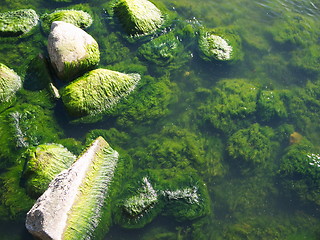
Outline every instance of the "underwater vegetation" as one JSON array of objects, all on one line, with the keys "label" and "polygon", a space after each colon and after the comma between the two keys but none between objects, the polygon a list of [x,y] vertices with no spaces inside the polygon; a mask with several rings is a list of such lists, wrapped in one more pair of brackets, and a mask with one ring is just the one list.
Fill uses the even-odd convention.
[{"label": "underwater vegetation", "polygon": [[22,87],[22,82],[20,76],[13,70],[9,68],[5,65],[0,63],[0,104],[11,101],[16,92]]}]

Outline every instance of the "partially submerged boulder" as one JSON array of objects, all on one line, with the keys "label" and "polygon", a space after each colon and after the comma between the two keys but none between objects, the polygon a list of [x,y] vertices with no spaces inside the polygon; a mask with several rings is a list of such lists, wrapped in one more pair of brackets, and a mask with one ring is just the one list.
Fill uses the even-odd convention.
[{"label": "partially submerged boulder", "polygon": [[0,104],[6,102],[10,101],[17,91],[21,88],[22,84],[21,78],[20,78],[16,72],[9,68],[5,65],[1,63],[0,64]]},{"label": "partially submerged boulder", "polygon": [[24,172],[24,177],[26,181],[26,188],[29,195],[32,196],[38,197],[47,189],[49,184],[54,178],[58,174],[63,170],[69,168],[76,158],[70,151],[63,146],[58,144],[43,144],[29,151],[28,157]]},{"label": "partially submerged boulder", "polygon": [[71,9],[69,10],[57,10],[49,14],[45,14],[41,16],[41,26],[44,31],[44,32],[48,33],[50,30],[52,22],[57,21],[61,21],[75,25],[77,27],[84,29],[92,25],[93,20],[89,13],[86,12],[81,10],[75,10]]},{"label": "partially submerged boulder", "polygon": [[134,90],[140,79],[140,74],[127,74],[109,70],[107,69],[96,69],[89,72],[83,76],[77,79],[65,87],[61,91],[61,96],[64,104],[70,114],[76,117],[91,115],[102,112],[114,106],[122,97],[127,96],[130,92]]},{"label": "partially submerged boulder", "polygon": [[98,44],[93,37],[81,29],[77,27],[72,24],[61,21],[54,21],[51,26],[51,31],[48,38],[48,50],[50,59],[54,69],[56,70],[58,77],[64,80],[71,80],[94,68],[98,64],[100,60],[100,53],[99,49]]},{"label": "partially submerged boulder", "polygon": [[4,13],[0,13],[0,36],[11,37],[18,36],[28,32],[35,26],[38,24],[39,18],[39,17],[36,12],[32,9],[21,9],[21,10],[5,12]]},{"label": "partially submerged boulder", "polygon": [[129,35],[146,35],[151,33],[155,31],[163,24],[164,20],[163,15],[159,9],[152,3],[147,0],[119,0],[114,7],[114,13],[117,17],[125,30]]},{"label": "partially submerged boulder", "polygon": [[239,37],[231,29],[217,28],[215,29],[201,29],[198,42],[200,55],[204,60],[210,61],[214,60],[219,61],[226,61],[239,60],[242,58],[241,45],[241,41]]},{"label": "partially submerged boulder", "polygon": [[31,234],[40,239],[95,239],[96,229],[106,211],[110,212],[110,205],[107,206],[106,202],[111,190],[111,184],[116,168],[118,160],[118,153],[110,147],[108,143],[101,137],[98,137],[70,168],[62,172],[50,183],[49,187],[37,201],[27,215],[26,222],[26,227]]}]

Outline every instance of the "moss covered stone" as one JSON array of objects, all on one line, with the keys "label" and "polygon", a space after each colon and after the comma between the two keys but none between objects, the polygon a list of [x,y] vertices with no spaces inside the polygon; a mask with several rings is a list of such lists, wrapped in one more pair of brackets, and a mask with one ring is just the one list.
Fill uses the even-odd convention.
[{"label": "moss covered stone", "polygon": [[126,74],[105,69],[97,69],[89,72],[68,85],[61,90],[61,97],[69,113],[73,116],[79,117],[89,115],[93,115],[106,110],[114,106],[122,97],[127,96],[130,92],[134,90],[140,79],[140,74]]},{"label": "moss covered stone", "polygon": [[114,9],[114,13],[121,23],[126,32],[130,35],[145,35],[151,33],[155,31],[162,25],[164,21],[163,16],[160,10],[152,3],[147,0],[118,0],[113,9]]},{"label": "moss covered stone", "polygon": [[74,161],[75,161],[76,157],[64,147],[58,144],[43,144],[33,149],[30,149],[26,165],[24,172],[24,177],[26,181],[26,188],[29,195],[34,197],[38,197],[47,189],[49,184],[54,178],[58,174],[63,170],[69,168]]},{"label": "moss covered stone", "polygon": [[45,14],[41,16],[41,25],[44,31],[44,32],[48,33],[50,30],[52,22],[57,21],[61,21],[69,23],[74,25],[77,27],[84,29],[92,25],[93,20],[89,13],[86,12],[81,10],[75,10],[71,9],[69,10],[57,10],[49,14]]},{"label": "moss covered stone", "polygon": [[0,13],[0,36],[18,36],[28,32],[35,26],[38,24],[39,18],[37,14],[34,10],[30,9],[21,9],[23,10],[12,11],[8,12]]},{"label": "moss covered stone", "polygon": [[200,55],[203,59],[208,61],[212,60],[223,61],[229,61],[238,60],[242,59],[243,55],[241,47],[241,40],[239,36],[231,29],[219,28],[214,29],[201,29],[200,32],[198,42]]},{"label": "moss covered stone", "polygon": [[1,63],[0,64],[0,104],[1,104],[5,102],[9,102],[13,97],[17,91],[21,88],[22,84],[21,78],[13,70],[9,68],[5,65]]},{"label": "moss covered stone", "polygon": [[147,43],[141,46],[138,51],[140,56],[145,59],[151,62],[161,66],[165,66],[170,64],[177,56],[178,54],[183,52],[183,47],[181,43],[174,34],[173,32],[166,34],[154,39]]},{"label": "moss covered stone", "polygon": [[93,37],[81,29],[77,27],[72,24],[60,21],[53,22],[51,27],[51,31],[48,38],[48,50],[50,59],[53,66],[59,78],[63,80],[71,80],[94,68],[98,64],[100,60],[100,54],[99,47],[97,43]]},{"label": "moss covered stone", "polygon": [[[97,239],[97,234],[101,231],[105,232],[111,223],[111,207],[110,198],[112,195],[112,183],[118,163],[118,153],[110,147],[108,143],[101,137],[98,137],[78,159],[70,168],[58,174],[41,197],[37,201],[31,210],[27,213],[26,225],[27,229],[36,237],[44,239]],[[104,219],[106,221],[103,226],[99,226]]]}]

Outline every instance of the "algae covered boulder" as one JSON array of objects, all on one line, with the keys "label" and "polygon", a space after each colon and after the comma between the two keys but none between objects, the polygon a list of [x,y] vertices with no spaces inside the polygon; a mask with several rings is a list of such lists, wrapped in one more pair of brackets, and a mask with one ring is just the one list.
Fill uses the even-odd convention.
[{"label": "algae covered boulder", "polygon": [[45,14],[41,16],[41,25],[44,32],[48,33],[50,30],[52,22],[57,21],[61,21],[75,25],[77,27],[84,29],[92,25],[93,20],[89,13],[86,12],[81,10],[75,10],[71,9],[69,10],[57,10],[49,14]]},{"label": "algae covered boulder", "polygon": [[0,64],[0,104],[6,102],[10,101],[17,91],[21,88],[22,84],[21,78],[13,70],[9,68],[5,65],[1,63]]},{"label": "algae covered boulder", "polygon": [[165,66],[170,64],[178,55],[178,54],[183,52],[183,47],[181,43],[174,34],[173,32],[166,34],[154,39],[147,43],[141,46],[138,51],[139,55],[143,58],[151,62],[161,66]]},{"label": "algae covered boulder", "polygon": [[159,9],[152,3],[147,0],[118,0],[113,9],[114,9],[114,13],[119,20],[126,32],[130,35],[145,35],[153,32],[157,30],[164,22],[163,15]]},{"label": "algae covered boulder", "polygon": [[106,231],[110,222],[110,215],[111,207],[110,198],[112,194],[112,182],[116,171],[118,160],[118,153],[110,147],[108,143],[101,137],[98,137],[78,159],[70,168],[65,170],[56,176],[42,196],[37,201],[27,215],[26,222],[26,227],[31,234],[40,239],[97,239],[97,234],[101,234],[100,230]]},{"label": "algae covered boulder", "polygon": [[37,14],[34,10],[30,9],[21,9],[23,10],[12,11],[1,13],[0,14],[0,36],[11,37],[18,36],[28,32],[35,26],[38,24],[39,18]]},{"label": "algae covered boulder", "polygon": [[93,115],[106,110],[112,107],[123,97],[127,96],[130,92],[134,90],[140,78],[140,74],[127,74],[109,70],[107,69],[97,69],[89,72],[68,85],[61,90],[61,96],[64,104],[68,111],[72,116],[79,117],[89,115]]},{"label": "algae covered boulder", "polygon": [[24,177],[26,181],[26,186],[28,194],[32,196],[40,196],[47,188],[49,184],[54,178],[58,174],[63,170],[69,168],[74,161],[75,161],[76,157],[64,147],[58,144],[42,144],[35,148],[30,150],[28,156],[27,161],[24,172]]},{"label": "algae covered boulder", "polygon": [[77,27],[72,24],[60,21],[54,21],[51,26],[51,31],[48,38],[48,51],[51,63],[56,71],[58,77],[64,80],[71,80],[94,68],[98,64],[100,60],[100,54],[99,47],[97,43],[93,37],[81,29]]},{"label": "algae covered boulder", "polygon": [[199,35],[198,43],[199,47],[200,57],[207,61],[217,60],[215,61],[230,61],[241,60],[243,56],[241,48],[241,40],[239,36],[231,29],[219,28],[214,29],[201,29]]}]

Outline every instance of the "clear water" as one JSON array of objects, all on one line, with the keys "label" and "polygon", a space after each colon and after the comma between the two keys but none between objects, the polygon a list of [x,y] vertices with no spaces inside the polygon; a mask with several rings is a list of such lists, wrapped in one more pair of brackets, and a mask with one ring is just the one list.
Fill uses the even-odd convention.
[{"label": "clear water", "polygon": [[[249,170],[244,174],[239,170],[236,161],[229,159],[227,148],[229,136],[215,129],[202,118],[199,110],[207,101],[204,91],[214,88],[221,79],[243,78],[263,89],[283,90],[292,91],[304,101],[302,93],[311,82],[315,84],[319,81],[320,65],[320,1],[262,0],[258,1],[246,0],[196,0],[155,1],[163,4],[171,11],[177,13],[182,23],[191,22],[194,26],[217,27],[234,27],[242,40],[244,59],[238,63],[230,65],[205,62],[199,57],[194,40],[184,39],[187,54],[186,61],[178,68],[162,68],[136,58],[136,50],[142,43],[129,43],[123,36],[119,27],[111,24],[110,16],[104,11],[109,1],[76,1],[72,3],[58,3],[38,0],[26,1],[14,1],[0,0],[1,11],[32,8],[40,15],[46,12],[51,12],[58,8],[66,8],[79,3],[88,4],[94,15],[94,24],[87,30],[99,43],[102,57],[100,66],[127,72],[133,71],[138,64],[144,66],[143,74],[159,79],[165,76],[175,85],[175,93],[170,95],[171,100],[158,103],[164,104],[167,112],[157,115],[152,115],[135,122],[131,122],[131,126],[119,122],[117,116],[105,119],[93,124],[71,124],[62,104],[58,102],[54,106],[54,117],[63,132],[63,138],[74,138],[84,144],[86,134],[95,129],[109,129],[114,128],[127,136],[121,139],[116,133],[107,140],[111,146],[132,156],[134,170],[149,168],[173,168],[184,169],[183,164],[178,161],[170,161],[170,155],[160,156],[157,162],[142,158],[152,154],[158,150],[149,144],[154,144],[154,139],[159,139],[158,145],[168,144],[168,136],[163,137],[162,130],[173,125],[181,131],[186,131],[193,136],[187,143],[203,149],[204,163],[189,162],[191,168],[196,169],[206,183],[211,197],[212,211],[207,217],[190,222],[178,222],[168,217],[159,217],[142,229],[130,230],[116,226],[112,226],[105,239],[269,239],[307,240],[320,239],[319,227],[320,223],[319,205],[302,201],[295,195],[284,190],[278,173],[280,160],[289,144],[289,134],[286,141],[279,140],[276,154],[268,160],[273,167]],[[0,61],[16,71],[20,76],[25,76],[31,60],[40,53],[46,55],[46,37],[38,28],[32,35],[18,40],[8,39],[0,41]],[[291,124],[295,130],[312,142],[316,149],[320,147],[319,132],[320,107],[316,93],[313,104],[293,113],[306,114],[306,119],[290,114],[282,123]],[[9,220],[4,216],[0,216],[0,231],[1,239],[33,239],[24,228],[24,220],[22,216]],[[292,32],[281,29],[282,23],[288,22],[296,30],[294,40],[282,42],[276,37],[288,34]],[[263,126],[269,126],[276,131],[280,124],[277,120],[262,123],[256,119],[249,124],[258,122]],[[4,173],[8,170],[4,166],[0,171]],[[178,141],[185,142],[184,135]],[[298,24],[303,22],[304,29]],[[32,104],[37,104],[35,98]],[[117,37],[111,39],[112,34]],[[316,198],[320,199],[320,193]]]}]

